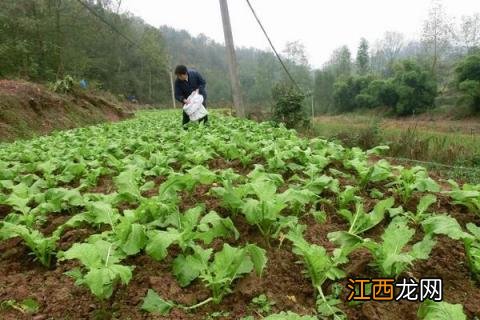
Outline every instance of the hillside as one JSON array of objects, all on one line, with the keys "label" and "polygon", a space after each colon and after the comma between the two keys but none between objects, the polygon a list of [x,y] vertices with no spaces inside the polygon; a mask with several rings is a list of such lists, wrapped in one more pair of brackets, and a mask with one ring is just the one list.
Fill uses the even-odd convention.
[{"label": "hillside", "polygon": [[69,94],[58,94],[49,90],[45,86],[24,81],[0,80],[0,142],[11,141],[18,138],[28,138],[36,135],[49,133],[55,130],[73,128],[108,121],[116,121],[131,117],[133,106],[118,102],[114,97],[110,95],[90,92],[82,90],[75,90]]}]

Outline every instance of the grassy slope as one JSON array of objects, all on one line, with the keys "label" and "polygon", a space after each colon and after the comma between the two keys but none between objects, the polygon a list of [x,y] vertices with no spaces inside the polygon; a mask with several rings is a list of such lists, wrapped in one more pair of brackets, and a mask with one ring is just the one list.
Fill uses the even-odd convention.
[{"label": "grassy slope", "polygon": [[474,169],[450,168],[441,166],[431,165],[431,168],[441,171],[449,177],[475,182],[480,181],[480,123],[477,119],[449,120],[427,116],[404,119],[380,118],[370,115],[348,114],[346,115],[317,117],[314,126],[313,133],[322,137],[338,139],[347,146],[360,146],[364,148],[370,148],[376,145],[383,144],[389,145],[391,149],[387,155],[393,157],[440,163],[447,165],[474,168],[479,167],[478,171]]}]

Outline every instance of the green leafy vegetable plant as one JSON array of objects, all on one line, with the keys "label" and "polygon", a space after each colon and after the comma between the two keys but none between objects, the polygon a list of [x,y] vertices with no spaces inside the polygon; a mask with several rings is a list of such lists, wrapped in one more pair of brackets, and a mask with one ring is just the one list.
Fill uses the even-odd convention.
[{"label": "green leafy vegetable plant", "polygon": [[402,207],[394,208],[389,210],[390,216],[391,217],[401,216],[405,217],[415,224],[418,224],[432,215],[426,212],[432,204],[436,203],[437,199],[435,195],[427,194],[422,197],[417,205],[417,209],[415,213],[408,211],[404,211]]},{"label": "green leafy vegetable plant", "polygon": [[87,286],[95,296],[101,299],[107,299],[112,295],[114,287],[119,283],[127,285],[132,277],[132,267],[118,264],[126,256],[111,243],[92,235],[88,243],[75,243],[69,250],[59,253],[60,260],[70,260],[75,259],[81,261],[83,268],[76,268],[65,273],[76,280],[75,284],[80,285]]},{"label": "green leafy vegetable plant", "polygon": [[302,316],[292,312],[281,312],[281,313],[268,316],[269,317],[263,318],[266,320],[317,320],[318,318],[314,316]]},{"label": "green leafy vegetable plant", "polygon": [[405,247],[414,235],[415,231],[407,226],[406,220],[402,219],[394,219],[385,230],[382,236],[382,242],[378,243],[371,241],[365,241],[364,246],[370,250],[374,256],[375,264],[378,268],[382,276],[389,277],[394,277],[398,276],[410,266],[415,260],[422,259],[427,259],[432,249],[436,243],[432,236],[427,234],[423,240],[413,245],[410,251],[406,251]]},{"label": "green leafy vegetable plant", "polygon": [[21,301],[9,300],[5,300],[0,302],[0,310],[4,310],[9,309],[9,308],[14,309],[22,313],[23,314],[33,314],[39,311],[39,304],[35,299],[31,298],[28,298]]},{"label": "green leafy vegetable plant", "polygon": [[167,221],[172,226],[165,230],[150,230],[146,233],[148,238],[146,248],[147,253],[157,260],[162,260],[167,256],[168,252],[167,250],[169,246],[175,243],[184,251],[188,248],[193,248],[195,245],[195,241],[199,240],[208,245],[216,238],[232,236],[238,240],[239,234],[230,218],[221,218],[216,212],[212,211],[201,218],[204,209],[201,205],[191,209],[182,214],[174,211]]},{"label": "green leafy vegetable plant", "polygon": [[352,234],[358,235],[363,233],[371,229],[380,223],[384,218],[386,211],[393,206],[394,202],[394,198],[389,198],[378,202],[370,213],[365,213],[362,202],[357,202],[355,214],[345,209],[339,211],[339,214],[349,222],[350,226],[348,232]]},{"label": "green leafy vegetable plant", "polygon": [[20,237],[30,249],[41,264],[47,267],[50,267],[52,258],[55,255],[56,245],[60,237],[62,230],[58,228],[50,237],[46,237],[40,232],[38,230],[32,229],[22,225],[5,222],[0,222],[0,240],[3,240],[15,237]]},{"label": "green leafy vegetable plant", "polygon": [[339,209],[343,210],[348,209],[349,204],[355,204],[360,202],[362,198],[356,195],[358,191],[357,187],[350,186],[346,186],[344,190],[339,193],[337,197],[337,202]]},{"label": "green leafy vegetable plant", "polygon": [[370,213],[366,213],[361,202],[356,202],[356,209],[354,213],[346,209],[340,209],[339,214],[350,223],[350,227],[348,231],[337,231],[329,233],[328,236],[329,240],[340,246],[342,255],[346,256],[357,247],[363,243],[363,238],[360,236],[365,232],[373,228],[381,222],[383,221],[386,211],[392,207],[394,203],[394,198],[388,198],[378,202]]},{"label": "green leafy vegetable plant", "polygon": [[167,315],[175,305],[175,302],[165,300],[158,295],[153,289],[149,289],[144,299],[142,304],[141,309],[150,313],[154,313],[162,315]]},{"label": "green leafy vegetable plant", "polygon": [[231,180],[227,179],[222,181],[223,187],[213,187],[210,192],[214,195],[221,199],[222,205],[229,209],[234,213],[237,213],[243,205],[243,200],[251,191],[250,186],[243,184],[238,186],[234,186]]},{"label": "green leafy vegetable plant", "polygon": [[392,177],[392,169],[389,163],[385,160],[381,160],[373,164],[369,164],[367,160],[362,157],[355,157],[352,159],[344,162],[347,168],[352,167],[357,171],[358,177],[358,184],[361,189],[364,189],[368,183],[372,182],[372,183],[384,181]]},{"label": "green leafy vegetable plant", "polygon": [[420,320],[466,320],[467,318],[463,311],[462,305],[458,304],[451,304],[443,301],[441,302],[437,302],[429,300],[425,300],[420,306],[418,310],[417,315]]},{"label": "green leafy vegetable plant", "polygon": [[450,216],[444,215],[433,215],[422,221],[422,225],[423,229],[427,235],[445,235],[455,240],[470,238],[471,236],[467,233],[462,230],[462,228],[456,219]]},{"label": "green leafy vegetable plant", "polygon": [[177,278],[181,286],[188,286],[195,278],[200,278],[212,292],[212,297],[207,299],[205,303],[212,301],[217,304],[220,303],[224,296],[231,292],[231,286],[233,281],[249,273],[254,269],[258,276],[261,276],[267,262],[265,250],[255,245],[248,245],[238,248],[232,247],[228,244],[224,244],[223,249],[215,254],[213,261],[210,261],[213,251],[212,249],[204,249],[198,246],[194,247],[194,255],[180,255],[174,260],[173,267],[173,273]]},{"label": "green leafy vegetable plant", "polygon": [[468,223],[467,226],[468,231],[471,233],[472,237],[464,237],[465,250],[470,269],[471,271],[477,279],[480,279],[480,227],[479,227],[472,223]]},{"label": "green leafy vegetable plant", "polygon": [[269,238],[278,236],[281,230],[296,224],[297,218],[293,216],[283,216],[281,213],[283,209],[287,208],[289,202],[298,202],[295,195],[291,193],[281,194],[277,194],[277,185],[272,181],[263,176],[248,184],[251,189],[253,194],[256,198],[248,197],[244,199],[244,203],[241,208],[241,212],[245,215],[247,222],[256,226],[261,233],[269,244]]},{"label": "green leafy vegetable plant", "polygon": [[275,304],[275,302],[269,300],[267,296],[264,294],[262,294],[258,296],[254,298],[253,298],[251,303],[256,309],[257,313],[264,315],[266,315],[270,313],[272,308]]},{"label": "green leafy vegetable plant", "polygon": [[469,211],[480,215],[480,185],[464,184],[461,189],[455,181],[449,180],[451,186],[453,190],[445,192],[453,199],[453,204],[461,205],[467,207]]},{"label": "green leafy vegetable plant", "polygon": [[387,185],[393,187],[394,191],[398,194],[403,203],[406,204],[411,198],[414,192],[440,192],[440,187],[433,179],[429,177],[427,172],[425,168],[418,166],[407,169],[401,166],[398,166],[399,174],[395,176],[395,180],[391,183]]},{"label": "green leafy vegetable plant", "polygon": [[337,267],[346,261],[342,256],[329,256],[324,247],[309,243],[304,239],[302,235],[304,228],[299,226],[288,233],[287,238],[292,242],[294,247],[293,252],[302,258],[306,271],[307,276],[310,278],[312,285],[315,288],[319,295],[317,302],[317,308],[322,316],[333,316],[334,319],[344,319],[344,313],[336,306],[341,302],[337,299],[332,299],[326,296],[323,291],[322,286],[327,279],[335,280],[346,276],[345,272]]}]

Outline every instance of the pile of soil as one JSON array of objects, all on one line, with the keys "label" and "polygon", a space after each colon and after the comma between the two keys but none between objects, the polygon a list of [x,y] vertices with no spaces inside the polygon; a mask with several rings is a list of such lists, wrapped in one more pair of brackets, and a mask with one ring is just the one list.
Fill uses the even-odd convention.
[{"label": "pile of soil", "polygon": [[0,80],[0,142],[8,142],[20,138],[28,138],[38,135],[50,133],[54,130],[68,129],[108,121],[118,121],[132,116],[134,107],[120,102],[110,95],[98,93],[77,89],[67,94],[60,94],[53,92],[43,85],[24,81],[10,80]]}]

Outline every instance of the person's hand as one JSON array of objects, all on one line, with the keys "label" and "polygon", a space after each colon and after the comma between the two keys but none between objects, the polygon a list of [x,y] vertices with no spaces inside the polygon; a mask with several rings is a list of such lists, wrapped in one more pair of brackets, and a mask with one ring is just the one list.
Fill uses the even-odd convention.
[{"label": "person's hand", "polygon": [[188,100],[186,99],[184,99],[183,102],[184,104],[188,104]]}]

